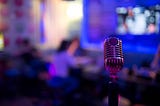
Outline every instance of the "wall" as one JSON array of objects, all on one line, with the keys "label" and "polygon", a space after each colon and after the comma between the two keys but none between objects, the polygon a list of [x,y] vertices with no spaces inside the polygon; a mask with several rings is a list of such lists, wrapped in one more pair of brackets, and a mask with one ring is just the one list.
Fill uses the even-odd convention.
[{"label": "wall", "polygon": [[32,7],[31,0],[0,0],[0,32],[3,33],[6,46],[6,48],[4,49],[11,51],[15,50],[16,46],[15,46],[18,40],[18,39],[23,38],[32,38],[34,34],[33,24],[33,20]]},{"label": "wall", "polygon": [[[39,41],[38,46],[45,50],[48,49],[56,49],[60,44],[63,39],[69,39],[73,34],[78,33],[79,35],[80,31],[80,28],[81,24],[80,24],[82,8],[82,4],[81,0],[72,1],[54,0],[45,0],[45,7],[43,11],[45,13],[42,13],[43,12],[39,10],[39,11],[35,9],[35,14],[38,13],[40,14],[40,17],[39,15],[35,15],[36,19],[37,17],[36,23],[37,21],[37,27],[41,25],[38,24],[42,18],[43,21],[44,23],[44,29],[43,42]],[[37,30],[37,39],[41,40],[40,35],[42,34],[41,31],[43,30],[39,30],[39,33]],[[38,2],[33,5],[39,5]],[[43,14],[43,18],[42,16],[41,18],[41,14]]]},{"label": "wall", "polygon": [[[22,38],[27,38],[31,39],[32,43],[36,45],[38,47],[42,49],[54,49],[58,47],[62,39],[68,39],[68,38],[76,33],[80,33],[80,23],[82,12],[82,2],[81,0],[71,1],[69,2],[61,0],[0,0],[0,32],[3,32],[3,34],[5,38],[5,50],[13,52],[13,50],[19,49],[16,45],[17,41],[19,42]],[[73,12],[74,14],[71,13]]]}]

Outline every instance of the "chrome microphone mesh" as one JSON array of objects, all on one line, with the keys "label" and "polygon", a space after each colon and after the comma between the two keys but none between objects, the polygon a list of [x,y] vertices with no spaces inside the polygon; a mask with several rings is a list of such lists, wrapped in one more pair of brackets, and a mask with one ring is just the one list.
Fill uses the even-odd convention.
[{"label": "chrome microphone mesh", "polygon": [[113,37],[109,37],[111,38],[105,39],[104,44],[104,62],[106,70],[107,70],[109,71],[111,75],[115,75],[123,66],[124,62],[122,48],[122,41],[117,38]]}]

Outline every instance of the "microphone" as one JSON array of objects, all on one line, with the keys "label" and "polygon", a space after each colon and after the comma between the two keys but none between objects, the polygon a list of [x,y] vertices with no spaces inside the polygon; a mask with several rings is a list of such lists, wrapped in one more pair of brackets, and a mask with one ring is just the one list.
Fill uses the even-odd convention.
[{"label": "microphone", "polygon": [[117,72],[118,72],[122,69],[124,62],[122,48],[122,41],[115,37],[111,37],[109,38],[104,40],[104,64],[107,71],[109,71],[109,72],[111,76],[111,77],[116,76]]},{"label": "microphone", "polygon": [[116,76],[117,72],[118,72],[122,69],[124,62],[122,50],[122,41],[115,37],[111,37],[107,39],[105,39],[104,44],[104,64],[107,71],[109,71],[111,79],[111,82],[110,80],[108,87],[109,85],[108,101],[108,106],[118,106],[118,83],[116,82],[117,74]]}]

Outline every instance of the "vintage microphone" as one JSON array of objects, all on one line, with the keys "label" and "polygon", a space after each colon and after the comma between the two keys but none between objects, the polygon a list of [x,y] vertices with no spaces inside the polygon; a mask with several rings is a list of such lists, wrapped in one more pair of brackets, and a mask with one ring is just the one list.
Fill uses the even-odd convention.
[{"label": "vintage microphone", "polygon": [[122,69],[124,62],[122,50],[122,41],[115,37],[111,37],[107,39],[105,39],[104,44],[104,62],[105,68],[108,72],[109,70],[110,79],[109,83],[109,87],[108,104],[110,106],[118,106],[118,91],[117,76],[117,72],[118,72]]}]

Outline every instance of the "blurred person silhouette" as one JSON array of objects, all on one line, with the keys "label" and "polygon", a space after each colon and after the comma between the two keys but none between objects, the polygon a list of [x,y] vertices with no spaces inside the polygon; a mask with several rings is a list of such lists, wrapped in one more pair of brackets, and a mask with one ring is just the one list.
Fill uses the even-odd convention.
[{"label": "blurred person silhouette", "polygon": [[[72,67],[76,67],[76,65],[77,67],[76,62],[74,58],[74,55],[73,55],[68,52],[69,45],[70,47],[71,42],[70,42],[66,40],[62,40],[62,41],[59,47],[53,57],[53,61],[50,66],[49,71],[51,77],[47,82],[48,86],[52,88],[53,89],[55,90],[52,92],[55,92],[54,97],[64,98],[66,96],[68,97],[66,98],[67,100],[76,89],[77,87],[78,89],[78,84],[79,84],[77,79],[74,77],[70,76],[70,68]],[[57,99],[59,100],[55,100],[58,101],[62,101],[65,99]]]},{"label": "blurred person silhouette", "polygon": [[68,54],[73,55],[71,56],[75,55],[73,56],[78,56],[82,54],[81,51],[82,47],[81,49],[79,45],[80,43],[79,38],[77,37],[73,37],[75,38],[71,38],[73,39],[71,40],[67,50]]},{"label": "blurred person silhouette", "polygon": [[160,68],[160,45],[159,43],[157,50],[155,54],[152,62],[151,63],[151,68],[155,69],[157,72]]},{"label": "blurred person silhouette", "polygon": [[34,48],[35,48],[31,43],[30,39],[26,38],[22,39],[23,40],[19,43],[18,43],[17,47],[18,45],[18,50],[16,54],[14,55],[20,57],[25,64],[29,64],[33,57],[31,53],[31,52],[33,49]]},{"label": "blurred person silhouette", "polygon": [[[18,58],[20,62],[19,63],[19,67],[21,71],[22,69],[22,75],[24,75],[26,77],[31,77],[29,78],[33,77],[31,78],[35,77],[36,73],[36,71],[37,71],[35,67],[36,63],[38,63],[40,61],[41,57],[40,51],[33,45],[32,44],[30,40],[31,39],[25,38],[21,40],[22,41],[18,43],[19,49],[15,55],[17,58],[18,56]],[[38,66],[41,67],[41,65]]]},{"label": "blurred person silhouette", "polygon": [[126,25],[126,26],[129,32],[132,32],[130,33],[135,32],[132,30],[134,30],[133,26],[134,28],[134,14],[132,10],[132,8],[128,8],[128,13],[126,17],[126,23],[125,21]]},{"label": "blurred person silhouette", "polygon": [[72,67],[76,67],[76,62],[72,54],[73,53],[70,53],[67,51],[69,46],[69,41],[63,40],[61,43],[60,47],[58,48],[57,52],[54,56],[53,63],[54,67],[55,71],[54,69],[55,72],[52,73],[51,71],[51,75],[53,76],[57,76],[58,77],[65,78],[69,76],[69,68]]},{"label": "blurred person silhouette", "polygon": [[47,71],[46,63],[43,59],[43,56],[41,51],[33,45],[32,44],[30,40],[31,39],[25,38],[19,43],[19,50],[16,56],[18,56],[22,62],[20,63],[22,64],[21,67],[24,73],[25,74],[29,77],[30,76],[35,76],[32,74],[36,74],[41,71]]},{"label": "blurred person silhouette", "polygon": [[44,85],[44,81],[42,80],[46,79],[43,77],[47,77],[48,70],[47,65],[47,63],[43,60],[43,56],[41,51],[33,45],[30,39],[26,38],[24,38],[19,44],[19,50],[17,54],[16,53],[16,57],[18,57],[20,62],[19,68],[21,71],[20,91],[23,95],[30,96],[38,96],[40,92],[40,86],[42,86]]},{"label": "blurred person silhouette", "polygon": [[17,64],[19,64],[19,68],[18,66],[19,69],[24,71],[25,70],[29,67],[29,64],[32,59],[31,51],[33,47],[31,43],[30,39],[26,38],[18,38],[17,42],[16,40],[17,48],[18,48],[13,55],[16,59],[17,57],[18,62],[17,60]]},{"label": "blurred person silhouette", "polygon": [[3,88],[4,88],[3,92],[5,95],[3,96],[7,97],[11,97],[14,96],[18,94],[19,80],[20,74],[20,70],[18,68],[16,63],[17,63],[16,57],[15,59],[13,56],[7,56],[9,57],[5,58],[5,65],[4,63],[5,67],[3,79]]}]

